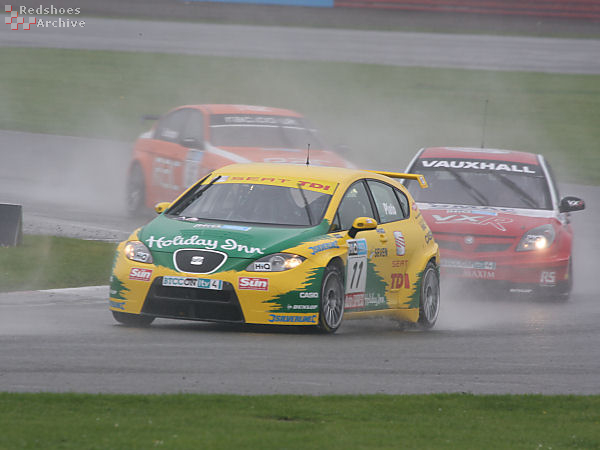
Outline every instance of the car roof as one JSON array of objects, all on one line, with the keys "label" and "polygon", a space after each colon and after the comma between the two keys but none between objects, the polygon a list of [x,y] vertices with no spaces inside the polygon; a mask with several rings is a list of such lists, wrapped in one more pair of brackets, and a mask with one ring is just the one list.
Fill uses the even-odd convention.
[{"label": "car roof", "polygon": [[430,147],[422,149],[419,158],[442,158],[478,160],[496,160],[510,162],[539,165],[538,155],[533,153],[519,151],[499,149],[485,148],[457,147]]},{"label": "car roof", "polygon": [[258,115],[262,115],[266,114],[271,115],[277,115],[299,117],[303,117],[300,113],[288,109],[251,105],[225,104],[200,104],[198,105],[185,105],[176,109],[185,108],[192,108],[201,110],[209,114],[235,114]]},{"label": "car roof", "polygon": [[298,164],[266,163],[245,163],[243,164],[230,164],[214,171],[215,174],[222,174],[240,176],[256,176],[275,175],[283,178],[288,177],[293,178],[306,177],[343,184],[352,181],[357,178],[371,178],[385,180],[389,182],[391,179],[375,173],[356,169]]}]

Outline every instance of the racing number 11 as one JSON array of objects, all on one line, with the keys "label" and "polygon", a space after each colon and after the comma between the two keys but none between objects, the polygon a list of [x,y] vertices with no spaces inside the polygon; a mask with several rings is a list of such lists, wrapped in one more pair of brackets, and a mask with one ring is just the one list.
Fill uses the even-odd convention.
[{"label": "racing number 11", "polygon": [[365,239],[357,239],[355,240],[348,240],[348,252],[346,284],[346,294],[365,294],[367,271],[367,244]]},{"label": "racing number 11", "polygon": [[[362,259],[359,261],[354,261],[352,268],[352,275],[349,287],[349,290],[353,291],[359,289],[359,282],[360,282],[364,264],[364,260]],[[358,270],[358,275],[357,273]]]}]

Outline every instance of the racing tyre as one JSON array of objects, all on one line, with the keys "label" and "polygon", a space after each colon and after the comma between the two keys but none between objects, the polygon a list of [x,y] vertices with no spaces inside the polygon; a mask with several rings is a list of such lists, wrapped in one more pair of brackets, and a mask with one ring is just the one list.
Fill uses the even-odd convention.
[{"label": "racing tyre", "polygon": [[420,297],[419,316],[418,323],[421,328],[428,329],[432,328],[435,324],[439,313],[440,303],[440,291],[439,272],[433,263],[429,262],[426,267],[423,276],[420,288]]},{"label": "racing tyre", "polygon": [[132,216],[138,215],[144,212],[145,208],[145,181],[143,171],[139,164],[135,164],[132,169],[127,181],[126,190],[126,209],[128,214]]},{"label": "racing tyre", "polygon": [[319,323],[318,328],[325,333],[333,333],[340,327],[343,317],[345,292],[344,294],[343,278],[340,269],[334,265],[328,265],[324,272],[321,293]]},{"label": "racing tyre", "polygon": [[148,316],[135,314],[126,313],[115,311],[111,311],[115,320],[120,323],[127,326],[136,327],[144,327],[148,326],[156,319],[152,316]]}]

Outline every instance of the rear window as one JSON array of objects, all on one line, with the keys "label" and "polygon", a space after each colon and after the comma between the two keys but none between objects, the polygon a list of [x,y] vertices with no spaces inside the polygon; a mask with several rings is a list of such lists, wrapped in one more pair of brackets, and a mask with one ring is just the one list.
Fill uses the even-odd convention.
[{"label": "rear window", "polygon": [[315,149],[323,148],[316,130],[308,125],[304,119],[299,117],[267,115],[218,114],[210,116],[210,141],[215,146],[281,148],[306,149],[309,145]]}]

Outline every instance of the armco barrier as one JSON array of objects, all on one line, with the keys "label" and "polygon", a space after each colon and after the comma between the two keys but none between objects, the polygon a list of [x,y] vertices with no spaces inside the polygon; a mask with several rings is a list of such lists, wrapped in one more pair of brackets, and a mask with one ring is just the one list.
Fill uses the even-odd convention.
[{"label": "armco barrier", "polygon": [[14,204],[0,204],[0,247],[10,247],[20,245],[22,241],[22,206]]},{"label": "armco barrier", "polygon": [[334,7],[344,7],[405,10],[461,13],[526,16],[550,17],[572,19],[600,20],[600,0],[471,0],[335,0]]}]

